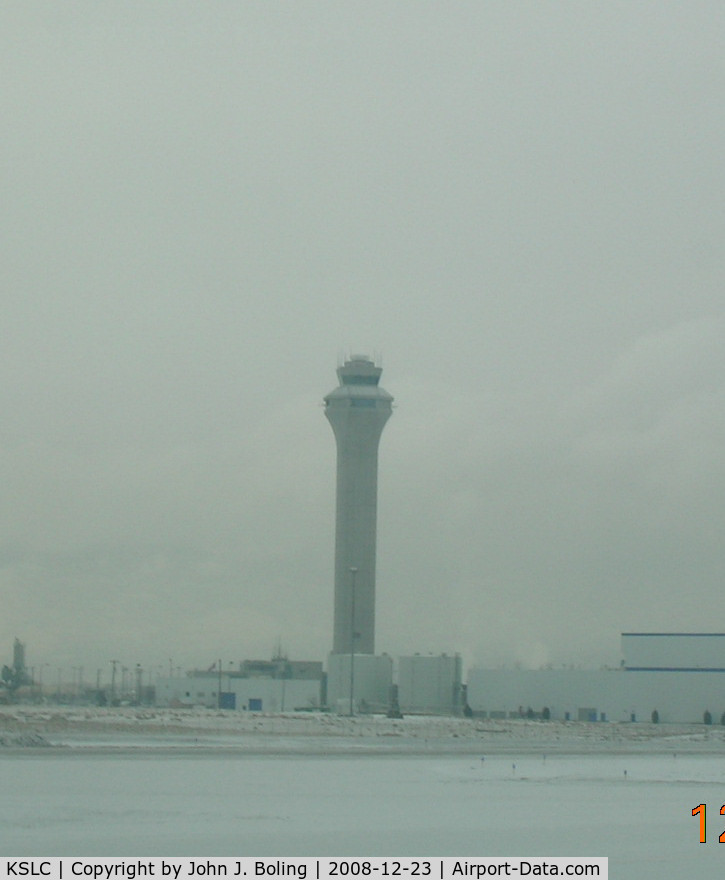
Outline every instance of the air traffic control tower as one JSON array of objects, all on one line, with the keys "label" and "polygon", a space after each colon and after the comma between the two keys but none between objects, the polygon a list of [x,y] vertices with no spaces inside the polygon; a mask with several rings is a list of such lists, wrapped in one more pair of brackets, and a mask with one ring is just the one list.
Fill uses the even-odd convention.
[{"label": "air traffic control tower", "polygon": [[382,431],[392,411],[392,396],[378,385],[382,370],[366,355],[352,355],[337,371],[340,385],[324,398],[326,415],[334,431],[337,447],[337,471],[334,627],[333,654],[374,654],[377,487],[378,446]]}]

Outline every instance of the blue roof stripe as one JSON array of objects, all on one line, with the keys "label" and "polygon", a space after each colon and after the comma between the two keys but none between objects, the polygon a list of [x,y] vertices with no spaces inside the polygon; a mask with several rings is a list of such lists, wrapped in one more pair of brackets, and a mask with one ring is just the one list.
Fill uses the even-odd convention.
[{"label": "blue roof stripe", "polygon": [[621,637],[629,637],[633,636],[640,637],[670,637],[674,636],[681,637],[725,637],[725,633],[651,633],[653,632],[645,633],[631,632],[633,633],[621,633]]},{"label": "blue roof stripe", "polygon": [[628,672],[632,671],[639,672],[647,671],[660,672],[688,672],[725,673],[725,668],[691,667],[635,667],[625,666],[624,670]]}]

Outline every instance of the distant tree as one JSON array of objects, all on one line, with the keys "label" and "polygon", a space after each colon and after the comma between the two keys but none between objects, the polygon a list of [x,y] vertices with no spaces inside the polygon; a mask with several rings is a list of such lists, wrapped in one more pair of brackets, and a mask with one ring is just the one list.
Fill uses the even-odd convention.
[{"label": "distant tree", "polygon": [[703,717],[703,720],[704,724],[709,725],[713,724],[712,723],[712,716],[709,710],[705,710]]},{"label": "distant tree", "polygon": [[11,696],[20,687],[31,682],[30,678],[24,670],[4,665],[2,669],[1,678]]},{"label": "distant tree", "polygon": [[658,724],[659,722],[659,714],[657,709],[654,709],[651,714],[651,720],[653,724]]},{"label": "distant tree", "polygon": [[542,710],[541,716],[543,720],[550,720],[551,714],[549,706],[545,706]]}]

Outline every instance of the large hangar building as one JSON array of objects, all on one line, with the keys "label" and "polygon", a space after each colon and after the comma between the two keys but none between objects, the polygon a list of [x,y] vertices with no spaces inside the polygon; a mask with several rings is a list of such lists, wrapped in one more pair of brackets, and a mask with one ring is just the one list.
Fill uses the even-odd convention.
[{"label": "large hangar building", "polygon": [[474,668],[470,670],[467,691],[468,703],[476,716],[492,718],[519,717],[523,714],[562,720],[607,721],[637,721],[725,723],[725,633],[623,633],[621,639],[623,660],[618,668],[595,670],[563,669],[541,669],[535,670]]}]

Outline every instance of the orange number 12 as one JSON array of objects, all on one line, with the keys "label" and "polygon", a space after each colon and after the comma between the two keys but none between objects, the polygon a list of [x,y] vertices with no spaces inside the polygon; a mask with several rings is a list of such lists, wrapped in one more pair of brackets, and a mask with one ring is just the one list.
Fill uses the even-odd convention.
[{"label": "orange number 12", "polygon": [[[693,816],[699,815],[700,836],[699,843],[706,843],[706,804],[701,804],[691,810]],[[720,843],[725,843],[725,830],[718,838]],[[725,816],[725,805],[722,805],[720,809],[720,815]]]}]

